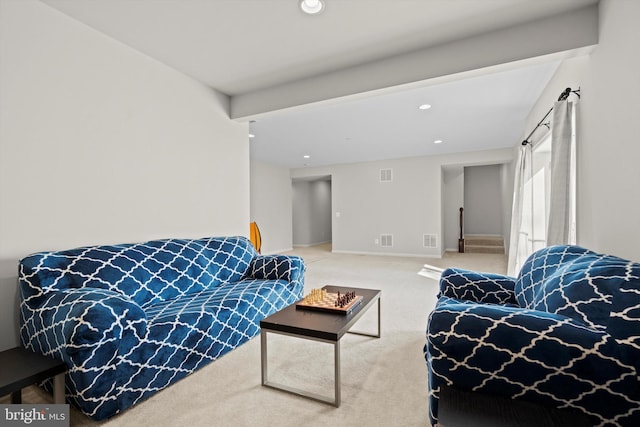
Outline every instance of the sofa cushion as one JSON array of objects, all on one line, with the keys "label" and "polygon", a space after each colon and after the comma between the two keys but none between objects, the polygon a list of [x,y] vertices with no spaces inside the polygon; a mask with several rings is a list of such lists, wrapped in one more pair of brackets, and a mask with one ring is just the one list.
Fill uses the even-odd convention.
[{"label": "sofa cushion", "polygon": [[238,281],[245,276],[252,260],[258,254],[247,239],[235,237],[221,238],[156,240],[142,243],[85,247],[63,251],[34,254],[21,262],[33,270],[42,290],[76,288],[99,288],[113,290],[130,298],[139,305],[144,307],[216,286],[229,281]]},{"label": "sofa cushion", "polygon": [[289,282],[282,280],[266,280],[248,279],[207,289],[147,307],[145,311],[148,321],[148,334],[131,354],[123,357],[118,368],[122,384],[120,397],[133,402],[140,400],[220,357],[258,334],[260,320],[297,301],[302,291],[302,283],[293,288]]}]

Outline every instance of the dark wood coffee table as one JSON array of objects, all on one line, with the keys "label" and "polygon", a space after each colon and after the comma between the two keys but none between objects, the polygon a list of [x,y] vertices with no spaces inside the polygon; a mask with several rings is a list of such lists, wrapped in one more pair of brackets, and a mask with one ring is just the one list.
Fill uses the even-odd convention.
[{"label": "dark wood coffee table", "polygon": [[[381,310],[380,305],[381,291],[377,290],[336,286],[324,286],[327,291],[333,293],[339,292],[343,293],[352,291],[363,297],[363,301],[356,306],[350,314],[343,314],[327,313],[296,308],[295,303],[264,319],[260,322],[261,332],[261,363],[262,385],[309,398],[339,407],[341,403],[340,356],[340,340],[345,333],[349,333],[379,338],[381,334]],[[274,333],[333,344],[334,348],[334,397],[330,398],[269,381],[268,376],[267,333]],[[349,330],[373,304],[377,303],[378,329],[376,334],[354,331]]]}]

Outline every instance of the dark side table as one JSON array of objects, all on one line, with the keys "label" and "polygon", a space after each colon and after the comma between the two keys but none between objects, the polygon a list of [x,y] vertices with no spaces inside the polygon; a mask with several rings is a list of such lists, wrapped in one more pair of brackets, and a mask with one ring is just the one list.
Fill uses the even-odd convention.
[{"label": "dark side table", "polygon": [[25,387],[45,380],[54,376],[53,382],[54,386],[54,404],[65,404],[65,397],[64,374],[67,368],[64,362],[55,359],[51,357],[36,353],[20,347],[10,349],[0,352],[0,396],[11,393],[12,399],[12,404],[20,404],[22,400],[21,390]]}]

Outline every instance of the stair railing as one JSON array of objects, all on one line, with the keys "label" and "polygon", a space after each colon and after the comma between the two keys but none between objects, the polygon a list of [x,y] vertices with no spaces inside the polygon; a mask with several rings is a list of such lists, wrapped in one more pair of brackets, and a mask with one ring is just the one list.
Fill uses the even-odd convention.
[{"label": "stair railing", "polygon": [[464,253],[465,250],[464,246],[463,229],[463,207],[460,207],[459,212],[459,230],[460,230],[458,242],[458,249],[459,253]]}]

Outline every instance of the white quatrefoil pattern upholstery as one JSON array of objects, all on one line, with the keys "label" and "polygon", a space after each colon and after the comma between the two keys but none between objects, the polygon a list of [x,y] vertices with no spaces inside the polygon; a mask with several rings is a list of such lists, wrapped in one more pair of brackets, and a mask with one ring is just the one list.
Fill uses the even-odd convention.
[{"label": "white quatrefoil pattern upholstery", "polygon": [[305,265],[300,257],[280,255],[259,255],[248,239],[241,237],[154,240],[146,243],[97,246],[33,254],[20,261],[21,321],[20,334],[23,347],[63,360],[67,364],[66,399],[95,421],[108,418],[145,399],[258,335],[260,320],[299,300],[303,293]]},{"label": "white quatrefoil pattern upholstery", "polygon": [[427,362],[431,423],[435,425],[438,418],[438,396],[443,385],[463,390],[503,396],[581,412],[587,415],[594,426],[640,426],[640,264],[612,256],[597,253],[577,246],[562,245],[549,247],[536,252],[524,264],[517,278],[452,268],[442,272],[438,303],[428,318],[427,337],[424,353]]}]

